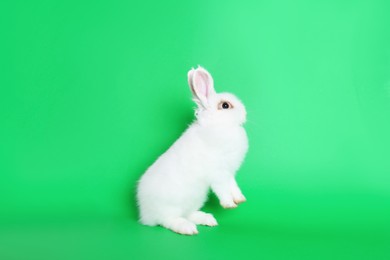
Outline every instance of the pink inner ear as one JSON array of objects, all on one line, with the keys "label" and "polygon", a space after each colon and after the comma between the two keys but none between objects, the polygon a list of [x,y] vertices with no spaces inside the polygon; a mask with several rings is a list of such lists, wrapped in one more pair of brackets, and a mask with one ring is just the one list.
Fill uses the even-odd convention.
[{"label": "pink inner ear", "polygon": [[209,95],[210,82],[209,81],[208,76],[201,72],[197,71],[194,76],[194,85],[196,89],[197,94],[203,96],[207,98]]},{"label": "pink inner ear", "polygon": [[188,72],[188,83],[191,89],[192,89],[193,83],[193,79],[194,71],[196,70],[192,69]]}]

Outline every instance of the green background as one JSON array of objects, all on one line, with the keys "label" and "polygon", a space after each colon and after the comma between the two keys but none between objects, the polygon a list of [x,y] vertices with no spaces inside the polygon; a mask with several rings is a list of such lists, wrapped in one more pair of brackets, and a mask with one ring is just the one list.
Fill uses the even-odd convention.
[{"label": "green background", "polygon": [[[235,1],[6,1],[0,3],[1,42],[0,49],[0,259],[233,259],[390,259],[390,3],[386,1],[247,1],[239,3]],[[250,149],[237,178],[248,201],[234,210],[222,210],[213,195],[204,209],[215,215],[221,225],[215,228],[199,227],[200,235],[193,237],[180,236],[159,227],[145,227],[138,224],[134,193],[136,181],[151,163],[175,141],[193,119],[193,107],[186,79],[187,70],[200,64],[214,75],[216,90],[236,93],[247,106]]]}]

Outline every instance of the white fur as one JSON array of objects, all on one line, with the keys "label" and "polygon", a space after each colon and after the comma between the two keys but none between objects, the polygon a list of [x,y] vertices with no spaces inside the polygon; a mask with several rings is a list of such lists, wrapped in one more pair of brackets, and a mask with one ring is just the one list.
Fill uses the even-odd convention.
[{"label": "white fur", "polygon": [[[248,144],[246,132],[242,126],[246,120],[245,106],[233,95],[228,93],[215,94],[212,77],[206,70],[200,67],[189,71],[188,80],[195,101],[198,105],[196,112],[197,118],[174,144],[163,154],[157,160],[145,173],[139,181],[137,196],[140,212],[140,223],[147,225],[161,225],[178,233],[188,235],[197,234],[196,224],[215,226],[217,222],[212,215],[199,211],[207,199],[210,187],[220,200],[220,204],[225,208],[235,208],[238,204],[246,200],[239,188],[234,177],[243,160],[248,148]],[[220,101],[226,101],[233,105],[233,109],[218,109]]]}]

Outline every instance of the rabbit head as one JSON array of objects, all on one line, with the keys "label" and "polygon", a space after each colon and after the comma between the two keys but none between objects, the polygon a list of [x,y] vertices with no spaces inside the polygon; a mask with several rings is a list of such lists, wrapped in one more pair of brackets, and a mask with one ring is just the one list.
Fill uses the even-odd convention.
[{"label": "rabbit head", "polygon": [[194,102],[198,105],[195,114],[199,123],[203,125],[241,125],[245,123],[246,119],[246,111],[244,106],[240,100],[234,95],[230,93],[215,93],[213,79],[208,71],[199,66],[197,69],[191,69],[188,73],[188,81],[193,97]]}]

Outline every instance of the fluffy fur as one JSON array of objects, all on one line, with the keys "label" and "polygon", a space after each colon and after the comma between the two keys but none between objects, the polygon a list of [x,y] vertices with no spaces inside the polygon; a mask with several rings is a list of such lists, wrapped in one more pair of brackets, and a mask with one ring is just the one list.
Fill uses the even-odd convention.
[{"label": "fluffy fur", "polygon": [[248,142],[246,132],[242,126],[246,120],[246,111],[244,105],[234,95],[227,93],[215,93],[212,76],[204,69],[199,67],[188,72],[188,81],[194,100],[198,106],[195,114],[196,119],[175,143],[163,154],[157,160],[145,173],[141,178],[138,185],[137,196],[140,213],[140,222],[145,225],[160,225],[180,234],[191,235],[198,233],[196,225],[216,226],[218,221],[210,214],[199,211],[206,201],[210,187],[216,195],[224,208],[235,208],[240,203],[246,200],[235,180],[235,175],[243,160],[248,148]]}]

